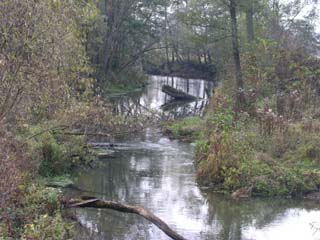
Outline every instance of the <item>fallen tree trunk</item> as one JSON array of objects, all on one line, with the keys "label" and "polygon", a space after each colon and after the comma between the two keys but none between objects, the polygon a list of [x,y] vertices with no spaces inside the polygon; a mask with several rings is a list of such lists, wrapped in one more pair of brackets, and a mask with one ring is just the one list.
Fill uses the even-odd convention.
[{"label": "fallen tree trunk", "polygon": [[168,236],[175,240],[186,240],[186,239],[171,229],[166,223],[149,211],[139,206],[133,206],[110,201],[105,201],[94,198],[85,198],[88,200],[72,200],[68,201],[67,206],[73,208],[84,208],[88,207],[89,208],[110,209],[126,213],[129,213],[136,214],[143,217],[154,224],[160,229]]},{"label": "fallen tree trunk", "polygon": [[172,87],[168,85],[165,85],[162,87],[162,91],[172,97],[178,100],[192,100],[194,101],[198,98],[182,91]]}]

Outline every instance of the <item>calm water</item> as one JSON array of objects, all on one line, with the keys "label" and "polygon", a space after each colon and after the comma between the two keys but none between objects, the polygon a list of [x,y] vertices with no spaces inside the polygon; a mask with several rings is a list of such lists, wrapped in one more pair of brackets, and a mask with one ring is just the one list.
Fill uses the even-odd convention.
[{"label": "calm water", "polygon": [[[143,92],[139,92],[133,93],[128,96],[115,96],[110,99],[114,104],[114,110],[115,112],[124,114],[130,117],[136,114],[156,111],[162,115],[176,118],[195,115],[201,115],[202,111],[203,111],[208,99],[208,95],[211,95],[215,83],[201,80],[190,80],[172,77],[162,77],[152,76],[149,80],[149,84]],[[161,89],[163,85],[168,85],[184,91],[200,99],[194,102],[183,102],[175,101],[167,95],[162,92]]]},{"label": "calm water", "polygon": [[[114,149],[114,158],[100,159],[103,163],[99,168],[78,173],[77,184],[80,188],[90,191],[82,194],[94,196],[107,200],[113,200],[136,205],[142,205],[164,220],[174,229],[188,239],[212,239],[231,240],[244,239],[271,240],[284,239],[297,240],[320,239],[320,233],[316,232],[313,227],[320,224],[320,206],[310,202],[285,199],[254,199],[243,201],[235,201],[226,196],[212,193],[208,190],[200,189],[195,181],[195,170],[193,164],[194,145],[177,141],[171,141],[156,128],[149,128],[144,133],[118,141],[118,145]],[[78,229],[77,239],[100,239],[137,240],[141,239],[160,240],[169,238],[147,221],[138,216],[120,213],[110,210],[84,209],[76,209],[76,216],[84,227]],[[138,96],[122,99],[116,108],[120,111],[122,106],[137,106],[133,113],[147,108],[179,116],[181,110],[190,115],[202,113],[199,107],[207,101],[202,100],[197,103],[189,103],[183,106],[175,105],[168,110],[162,106],[171,102],[161,91],[161,84],[171,82],[172,78],[153,77],[147,90]],[[210,83],[198,80],[190,81],[174,78],[173,85],[186,91],[189,87],[190,94],[207,99],[206,92],[212,88]]]}]

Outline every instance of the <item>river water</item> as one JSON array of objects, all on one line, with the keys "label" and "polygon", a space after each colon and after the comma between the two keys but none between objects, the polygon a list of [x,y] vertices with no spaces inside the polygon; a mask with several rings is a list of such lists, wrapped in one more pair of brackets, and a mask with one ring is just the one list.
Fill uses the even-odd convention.
[{"label": "river water", "polygon": [[[92,170],[80,171],[77,175],[76,186],[89,192],[81,193],[107,200],[112,200],[134,205],[140,205],[145,207],[168,223],[171,227],[186,238],[193,240],[199,239],[244,240],[271,240],[284,239],[297,240],[320,239],[320,233],[314,229],[320,225],[320,208],[318,203],[288,199],[255,199],[236,201],[227,196],[214,193],[207,189],[200,189],[195,180],[195,170],[193,164],[194,144],[185,143],[170,139],[162,134],[158,128],[149,128],[144,132],[115,141],[112,158],[101,159],[101,166]],[[149,110],[158,111],[169,117],[178,117],[189,115],[201,114],[213,87],[212,83],[200,80],[189,80],[176,78],[158,77],[150,77],[150,84],[145,91],[128,97],[121,97],[114,101],[115,111],[128,114],[134,114]],[[77,239],[154,240],[170,239],[156,227],[139,216],[121,213],[110,210],[86,209],[75,209],[75,214],[83,227],[77,229]],[[181,89],[201,99],[197,102],[180,104],[170,101],[170,98],[161,92],[161,87],[165,83]],[[104,143],[97,144],[103,149]]]}]

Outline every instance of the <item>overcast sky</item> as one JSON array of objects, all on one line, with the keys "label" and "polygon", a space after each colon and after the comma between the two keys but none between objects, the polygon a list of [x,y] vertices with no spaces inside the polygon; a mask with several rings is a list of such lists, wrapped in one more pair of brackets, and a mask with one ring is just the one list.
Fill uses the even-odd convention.
[{"label": "overcast sky", "polygon": [[[309,5],[305,5],[305,6],[301,12],[298,16],[297,18],[303,18],[303,16],[307,14],[312,8],[312,6],[310,3]],[[319,34],[320,32],[320,18],[319,18],[315,21],[316,25],[316,29]],[[315,5],[312,5],[315,6],[316,6],[318,14],[320,15],[320,0],[319,3]],[[279,2],[285,3],[289,3],[295,1],[293,0],[282,0]]]}]

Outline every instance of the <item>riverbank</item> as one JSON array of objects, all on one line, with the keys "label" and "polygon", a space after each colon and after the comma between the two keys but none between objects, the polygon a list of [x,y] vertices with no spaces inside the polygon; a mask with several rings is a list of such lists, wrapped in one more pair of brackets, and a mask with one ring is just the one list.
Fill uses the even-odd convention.
[{"label": "riverbank", "polygon": [[166,121],[161,123],[161,127],[164,134],[168,135],[170,139],[177,139],[181,141],[188,142],[192,142],[196,141],[202,137],[203,133],[203,128],[204,120],[201,118],[197,116],[198,117],[191,117],[185,118],[181,120],[176,120]]},{"label": "riverbank", "polygon": [[[3,162],[0,170],[1,176],[1,211],[0,232],[2,239],[40,239],[46,236],[55,239],[64,239],[69,238],[73,235],[72,231],[73,225],[67,220],[63,218],[62,209],[59,198],[61,194],[59,190],[47,187],[46,184],[48,177],[57,174],[65,174],[66,169],[70,166],[71,160],[64,163],[66,153],[61,149],[67,149],[62,145],[57,143],[52,134],[40,127],[34,127],[24,126],[24,129],[19,132],[14,136],[10,132],[1,130],[0,145],[0,157],[8,160]],[[25,134],[29,136],[27,140],[21,136]]]},{"label": "riverbank", "polygon": [[[100,138],[111,139],[115,136],[140,130],[141,126],[136,120],[125,119],[120,116],[114,116],[108,104],[92,99],[88,102],[79,102],[54,115],[51,120],[44,121],[34,124],[21,123],[10,130],[1,129],[0,140],[0,155],[3,164],[0,171],[2,179],[0,183],[1,191],[1,215],[0,230],[1,236],[5,238],[40,239],[44,238],[57,239],[69,239],[73,237],[74,222],[64,215],[63,207],[61,203],[63,195],[61,189],[73,186],[71,179],[75,168],[88,168],[95,165],[97,158],[101,153],[90,148],[87,143],[89,139]],[[127,130],[130,125],[130,131]]]},{"label": "riverbank", "polygon": [[116,97],[133,93],[141,91],[147,86],[149,76],[140,69],[132,69],[130,70],[121,72],[113,73],[113,72],[107,75],[101,73],[96,76],[97,80],[95,88],[95,94],[98,94],[102,96],[112,97]]},{"label": "riverbank", "polygon": [[303,120],[290,123],[280,119],[270,119],[267,111],[260,121],[250,120],[246,114],[237,114],[230,109],[226,109],[224,105],[219,105],[211,117],[208,117],[206,131],[206,137],[199,142],[197,147],[196,162],[198,174],[198,180],[201,184],[208,185],[220,190],[233,193],[233,197],[268,196],[285,196],[300,197],[319,190],[320,183],[319,138],[319,131],[317,130],[320,123],[318,120]]},{"label": "riverbank", "polygon": [[147,84],[142,84],[140,85],[134,85],[130,86],[120,85],[109,86],[108,89],[109,90],[104,91],[104,95],[110,97],[117,97],[134,93],[141,92],[145,88]]},{"label": "riverbank", "polygon": [[282,126],[273,126],[272,133],[268,134],[269,129],[259,129],[259,123],[249,120],[244,116],[234,122],[235,114],[231,109],[222,107],[213,114],[208,114],[204,119],[190,118],[164,124],[164,132],[172,138],[184,141],[193,141],[197,142],[195,160],[198,181],[201,185],[206,186],[218,191],[232,194],[232,197],[237,198],[256,196],[263,197],[281,196],[302,197],[319,201],[320,199],[315,197],[320,188],[319,131],[320,122],[316,120],[295,123],[285,126],[286,130],[282,130]]},{"label": "riverbank", "polygon": [[[195,160],[197,171],[197,178],[200,185],[208,186],[218,191],[229,193],[235,198],[258,196],[266,197],[277,196],[304,197],[315,196],[320,188],[320,124],[317,92],[308,90],[315,89],[314,80],[319,77],[317,70],[317,60],[305,57],[297,53],[287,53],[293,66],[288,75],[296,76],[299,71],[300,79],[289,81],[285,89],[276,95],[273,90],[274,83],[268,84],[264,82],[260,89],[253,89],[245,93],[247,102],[245,111],[238,111],[234,102],[230,85],[226,85],[215,90],[215,94],[210,101],[206,116],[200,121],[184,123],[184,120],[170,124],[166,127],[172,136],[185,139],[197,140],[197,148]],[[267,72],[266,74],[277,74],[274,72]]]}]

